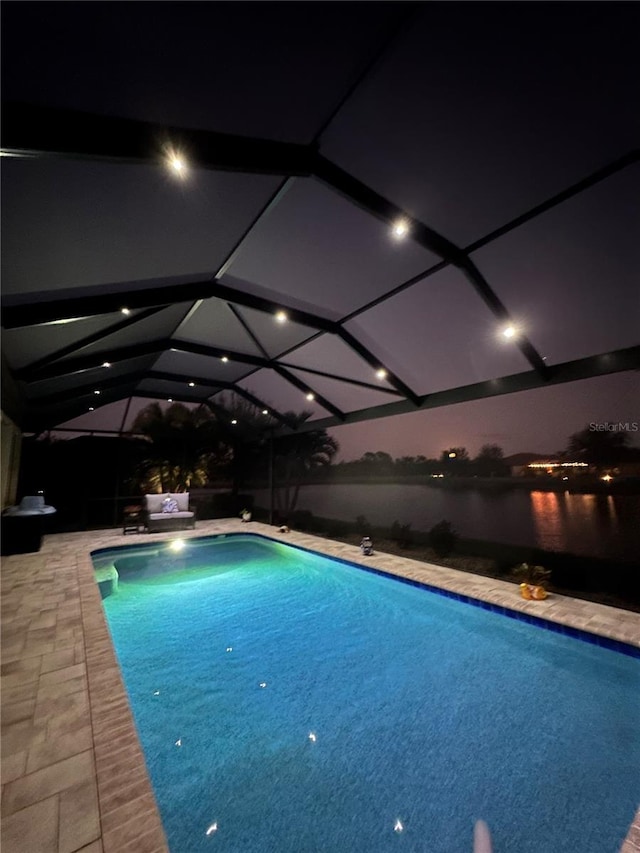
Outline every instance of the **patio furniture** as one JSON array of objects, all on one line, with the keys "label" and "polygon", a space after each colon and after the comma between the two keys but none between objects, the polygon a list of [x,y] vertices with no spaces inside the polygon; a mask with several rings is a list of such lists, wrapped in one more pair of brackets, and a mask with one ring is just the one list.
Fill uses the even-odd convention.
[{"label": "patio furniture", "polygon": [[145,523],[145,518],[142,505],[131,505],[129,506],[125,506],[123,512],[123,535],[129,533],[139,533],[141,527],[144,531]]},{"label": "patio furniture", "polygon": [[189,493],[148,494],[144,496],[145,505],[144,514],[145,525],[149,533],[175,530],[190,529],[195,528],[195,513],[189,509]]}]

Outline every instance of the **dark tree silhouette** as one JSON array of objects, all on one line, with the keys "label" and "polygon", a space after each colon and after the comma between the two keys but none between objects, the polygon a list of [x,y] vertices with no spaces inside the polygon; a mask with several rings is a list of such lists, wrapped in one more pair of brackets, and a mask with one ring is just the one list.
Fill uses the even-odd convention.
[{"label": "dark tree silhouette", "polygon": [[568,444],[566,454],[575,461],[581,461],[596,465],[611,465],[625,460],[628,454],[628,434],[624,431],[613,429],[599,430],[588,426],[582,430],[571,435]]},{"label": "dark tree silhouette", "polygon": [[498,461],[504,459],[504,454],[502,448],[494,444],[484,444],[481,448],[476,460],[483,460],[485,459],[493,461]]},{"label": "dark tree silhouette", "polygon": [[446,450],[442,451],[441,457],[441,461],[448,462],[469,462],[469,455],[467,449],[464,447],[453,447]]},{"label": "dark tree silhouette", "polygon": [[[275,494],[277,510],[287,518],[296,507],[301,485],[310,473],[319,468],[328,467],[339,448],[337,441],[324,430],[312,430],[304,432],[296,432],[276,438],[274,442],[275,456],[275,471],[278,487]],[[311,416],[310,412],[304,411],[298,414],[288,411],[285,416],[293,425],[301,425]]]},{"label": "dark tree silhouette", "polygon": [[218,420],[204,407],[190,408],[180,403],[175,403],[164,409],[155,401],[140,411],[132,426],[132,432],[143,436],[147,443],[143,457],[137,468],[144,488],[165,492],[185,491],[194,486],[204,485],[209,480],[209,467],[215,457],[222,457],[228,452],[224,439],[224,430]]},{"label": "dark tree silhouette", "polygon": [[486,444],[482,446],[478,455],[473,462],[473,470],[477,475],[490,477],[501,476],[505,476],[510,473],[509,468],[503,460],[504,456],[502,448],[494,444]]}]

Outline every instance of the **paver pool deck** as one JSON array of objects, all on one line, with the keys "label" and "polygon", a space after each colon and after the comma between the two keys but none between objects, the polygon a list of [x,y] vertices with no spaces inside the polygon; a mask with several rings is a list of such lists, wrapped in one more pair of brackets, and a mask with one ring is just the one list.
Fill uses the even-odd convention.
[{"label": "paver pool deck", "polygon": [[[640,647],[640,614],[554,594],[543,602],[522,601],[514,584],[380,553],[364,558],[357,547],[293,531],[285,534],[261,523],[224,519],[198,522],[197,529],[175,533],[122,535],[121,529],[47,535],[39,553],[8,556],[2,561],[2,743],[2,817],[0,829],[3,853],[164,853],[168,848],[106,622],[89,554],[95,549],[233,532],[257,533],[495,604]],[[621,848],[621,853],[640,853],[640,808]]]}]

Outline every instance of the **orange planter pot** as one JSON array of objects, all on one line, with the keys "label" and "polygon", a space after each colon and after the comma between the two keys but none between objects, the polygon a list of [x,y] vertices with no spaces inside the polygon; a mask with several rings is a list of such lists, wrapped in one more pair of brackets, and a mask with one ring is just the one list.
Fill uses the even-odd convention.
[{"label": "orange planter pot", "polygon": [[547,596],[547,592],[544,587],[532,585],[525,583],[520,583],[520,590],[522,598],[526,600],[544,600]]}]

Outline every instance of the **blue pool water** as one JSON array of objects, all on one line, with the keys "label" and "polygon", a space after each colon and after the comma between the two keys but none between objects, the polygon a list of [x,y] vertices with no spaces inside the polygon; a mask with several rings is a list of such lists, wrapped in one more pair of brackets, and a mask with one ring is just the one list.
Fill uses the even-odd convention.
[{"label": "blue pool water", "polygon": [[190,540],[178,554],[162,543],[96,552],[95,565],[117,565],[120,589],[103,601],[172,853],[317,853],[448,853],[471,850],[473,823],[481,817],[490,825],[496,853],[609,853],[618,851],[640,800],[639,659],[534,626],[317,555],[253,535]]}]

